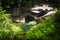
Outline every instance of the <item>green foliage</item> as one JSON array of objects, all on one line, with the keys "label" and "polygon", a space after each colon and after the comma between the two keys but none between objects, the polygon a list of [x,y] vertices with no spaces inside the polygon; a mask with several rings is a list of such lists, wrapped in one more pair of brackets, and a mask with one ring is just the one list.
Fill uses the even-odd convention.
[{"label": "green foliage", "polygon": [[[11,9],[16,7],[24,7],[27,6],[28,7],[28,6],[33,6],[34,4],[39,4],[39,3],[45,2],[46,0],[10,0],[9,2],[8,0],[0,0],[0,5],[1,5],[0,7],[0,40],[60,40],[60,10],[57,11],[57,13],[55,15],[54,23],[53,23],[53,20],[51,19],[51,17],[48,17],[45,20],[44,19],[42,23],[36,25],[36,23],[35,22],[29,22],[29,23],[22,25],[20,23],[14,23],[12,22],[11,17],[10,18],[11,14],[6,13],[7,8],[9,11],[11,7]],[[6,9],[6,10],[2,10],[2,7],[3,7],[3,9]],[[3,6],[1,7],[1,6]],[[1,2],[2,2],[2,3]],[[2,4],[2,5],[1,4]],[[59,5],[59,4],[58,4]]]},{"label": "green foliage", "polygon": [[56,12],[54,20],[54,23],[56,30],[57,37],[58,35],[60,39],[60,9]]},{"label": "green foliage", "polygon": [[6,13],[4,10],[2,10],[1,6],[0,8],[0,40],[29,40],[27,39],[32,40],[52,40],[56,37],[54,37],[55,35],[54,30],[55,30],[52,19],[50,18],[52,17],[48,17],[44,20],[43,21],[43,22],[37,25],[36,25],[34,21],[23,25],[22,27],[22,25],[18,23],[17,25],[17,23],[13,23],[11,20],[11,16],[10,18],[11,15]]},{"label": "green foliage", "polygon": [[54,32],[55,28],[54,27],[53,22],[50,17],[47,17],[46,20],[45,20],[41,23],[37,25],[34,25],[26,34],[27,38],[31,40],[33,39],[34,40],[53,40],[54,38],[53,39],[50,37],[54,37]]},{"label": "green foliage", "polygon": [[[52,17],[48,17],[44,20],[43,21],[43,22],[37,25],[36,24],[34,21],[24,24],[23,26],[19,23],[13,23],[11,20],[11,16],[10,18],[11,15],[6,13],[4,9],[3,11],[1,6],[0,9],[0,40],[29,40],[27,39],[32,40],[52,40],[56,37],[54,37],[55,35],[54,30],[55,30],[52,19],[50,18]],[[59,38],[59,37],[58,36],[58,38]]]},{"label": "green foliage", "polygon": [[60,10],[58,10],[55,15],[55,21],[56,23],[60,23]]},{"label": "green foliage", "polygon": [[6,13],[3,9],[2,11],[2,7],[0,7],[0,40],[10,40],[14,39],[16,35],[20,35],[22,33],[22,29],[18,26],[14,24],[11,20],[10,14],[6,14]]},{"label": "green foliage", "polygon": [[58,10],[55,15],[54,21],[56,29],[59,30],[60,30],[60,10]]}]

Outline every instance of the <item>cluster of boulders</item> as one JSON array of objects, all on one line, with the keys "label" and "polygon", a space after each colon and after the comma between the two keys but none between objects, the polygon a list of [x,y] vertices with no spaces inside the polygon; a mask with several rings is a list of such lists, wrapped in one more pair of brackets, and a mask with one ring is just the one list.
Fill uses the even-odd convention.
[{"label": "cluster of boulders", "polygon": [[[28,12],[25,10],[27,12],[23,12],[23,13],[24,14],[20,13],[22,15],[15,20],[17,22],[25,23],[27,19],[28,21],[31,20],[31,22],[33,17],[34,21],[37,21],[35,22],[39,23],[41,18],[45,18],[45,17],[53,14],[56,13],[57,9],[49,6],[50,5],[44,4],[40,5],[42,6],[37,5],[33,6],[35,7],[29,8],[29,12]],[[28,10],[28,9],[27,8],[27,10]],[[19,10],[19,12],[20,12],[20,11]],[[15,11],[15,13],[16,13],[16,12]],[[18,12],[17,11],[17,13],[18,13]],[[29,16],[29,17],[28,18],[28,16]]]}]

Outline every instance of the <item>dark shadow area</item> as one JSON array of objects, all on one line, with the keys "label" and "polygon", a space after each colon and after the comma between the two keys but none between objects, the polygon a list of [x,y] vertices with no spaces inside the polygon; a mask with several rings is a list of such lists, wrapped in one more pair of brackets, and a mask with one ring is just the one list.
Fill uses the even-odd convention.
[{"label": "dark shadow area", "polygon": [[36,20],[32,17],[28,15],[28,17],[27,15],[25,19],[27,24],[29,22],[32,21]]}]

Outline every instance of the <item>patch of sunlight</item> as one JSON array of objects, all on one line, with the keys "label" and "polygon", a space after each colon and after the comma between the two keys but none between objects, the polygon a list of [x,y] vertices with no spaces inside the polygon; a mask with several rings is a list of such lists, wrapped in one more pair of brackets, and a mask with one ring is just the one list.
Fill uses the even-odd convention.
[{"label": "patch of sunlight", "polygon": [[26,24],[28,25],[33,25],[37,24],[36,21],[32,21],[28,23]]},{"label": "patch of sunlight", "polygon": [[19,28],[21,27],[11,27],[11,31],[12,30],[14,34],[18,33],[22,31],[23,30]]}]

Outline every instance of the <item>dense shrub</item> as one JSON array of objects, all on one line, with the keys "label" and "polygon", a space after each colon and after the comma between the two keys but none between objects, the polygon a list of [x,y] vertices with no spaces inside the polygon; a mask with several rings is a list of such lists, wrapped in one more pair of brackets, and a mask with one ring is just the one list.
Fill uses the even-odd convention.
[{"label": "dense shrub", "polygon": [[[3,11],[1,6],[0,8],[0,40],[29,40],[27,39],[32,40],[50,40],[54,39],[54,35],[55,37],[54,33],[54,29],[55,29],[52,21],[50,17],[47,17],[46,20],[45,20],[41,23],[37,25],[36,24],[35,25],[33,21],[33,25],[31,24],[26,24],[25,23],[24,28],[21,29],[20,26],[20,24],[14,23],[11,21],[11,16],[10,18],[11,15],[6,13],[4,9]],[[27,29],[29,29],[30,30],[25,30]],[[23,32],[23,30],[24,30],[24,31]],[[26,29],[25,29],[25,28],[26,28]]]},{"label": "dense shrub", "polygon": [[1,6],[0,9],[0,40],[14,40],[16,35],[20,35],[22,32],[22,28],[21,30],[20,26],[15,25],[11,20],[10,17],[11,19],[10,14],[7,14],[4,9],[3,11]]},{"label": "dense shrub", "polygon": [[56,29],[56,33],[59,40],[60,38],[60,9],[56,12],[54,20],[54,25]]},{"label": "dense shrub", "polygon": [[35,25],[26,33],[27,39],[32,40],[53,40],[55,35],[54,33],[55,27],[54,27],[52,19],[49,17],[47,17],[46,20],[45,20],[41,23],[37,25]]},{"label": "dense shrub", "polygon": [[[2,10],[2,7],[0,7],[0,40],[51,40],[55,38],[55,33],[54,33],[55,28],[54,28],[53,22],[52,20],[51,17],[47,17],[45,20],[44,19],[42,23],[38,24],[38,25],[34,24],[34,22],[32,22],[31,24],[28,24],[28,23],[23,25],[23,26],[20,26],[20,24],[14,23],[11,21],[11,17],[10,17],[11,15],[6,13],[5,10]],[[22,27],[24,27],[22,28]],[[33,24],[33,25],[32,25]],[[24,31],[23,31],[24,30]]]},{"label": "dense shrub", "polygon": [[60,17],[59,19],[60,15],[60,10],[58,10],[55,15],[55,21],[56,23],[60,23]]},{"label": "dense shrub", "polygon": [[59,30],[60,30],[60,10],[58,10],[55,15],[54,22],[55,23],[55,27]]},{"label": "dense shrub", "polygon": [[[60,17],[59,19],[60,15],[60,10],[57,11],[55,15],[54,22],[53,21],[50,16],[49,18],[48,16],[45,20],[44,19],[42,23],[36,25],[34,22],[30,23],[31,24],[28,23],[21,26],[21,24],[19,23],[13,23],[10,16],[12,16],[10,14],[6,13],[6,11],[1,9],[3,8],[0,6],[0,40],[59,40],[60,38],[60,31],[59,33],[60,29]],[[23,3],[22,6],[24,5]],[[0,4],[1,4],[1,3],[0,2]],[[15,4],[15,6],[16,6],[16,5]]]}]

